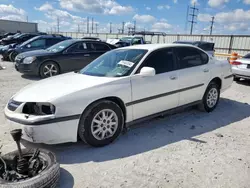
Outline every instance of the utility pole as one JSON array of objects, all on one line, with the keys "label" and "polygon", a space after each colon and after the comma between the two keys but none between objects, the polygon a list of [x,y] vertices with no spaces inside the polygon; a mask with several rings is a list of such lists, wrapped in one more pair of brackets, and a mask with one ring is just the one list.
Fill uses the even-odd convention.
[{"label": "utility pole", "polygon": [[98,32],[97,33],[98,30],[98,24],[96,22],[95,27],[96,25],[96,35]]},{"label": "utility pole", "polygon": [[87,17],[87,34],[89,34],[89,17]]},{"label": "utility pole", "polygon": [[134,32],[136,32],[136,21],[134,21]]},{"label": "utility pole", "polygon": [[59,25],[60,25],[59,21],[59,17],[57,17],[57,31],[59,34]]},{"label": "utility pole", "polygon": [[78,33],[80,33],[80,25],[78,23]]},{"label": "utility pole", "polygon": [[112,33],[112,22],[110,22],[110,33]]},{"label": "utility pole", "polygon": [[215,17],[213,15],[210,28],[210,35],[212,35],[214,22]]},{"label": "utility pole", "polygon": [[28,16],[26,16],[26,20],[28,23]]},{"label": "utility pole", "polygon": [[92,33],[94,33],[94,19],[92,17]]},{"label": "utility pole", "polygon": [[125,22],[122,22],[122,34],[124,34],[124,30]]},{"label": "utility pole", "polygon": [[187,7],[186,19],[185,24],[185,28],[184,29],[187,34],[188,19],[189,17],[189,4]]},{"label": "utility pole", "polygon": [[199,9],[198,10],[195,6],[195,2],[192,8],[191,6],[190,9],[192,10],[192,14],[188,14],[191,16],[191,21],[188,22],[191,22],[191,26],[190,35],[192,35],[193,31],[193,25],[197,23],[195,20],[196,16],[197,18],[197,13]]}]

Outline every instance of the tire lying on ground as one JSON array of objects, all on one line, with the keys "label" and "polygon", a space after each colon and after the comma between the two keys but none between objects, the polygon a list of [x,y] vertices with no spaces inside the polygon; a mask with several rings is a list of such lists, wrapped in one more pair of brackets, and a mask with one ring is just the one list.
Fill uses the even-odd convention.
[{"label": "tire lying on ground", "polygon": [[[55,154],[47,150],[41,149],[39,149],[40,151],[39,157],[47,162],[47,167],[41,172],[36,176],[29,179],[17,182],[10,182],[6,181],[1,178],[0,179],[0,188],[56,188],[59,181],[60,173],[60,168],[59,164],[56,160],[56,158]],[[5,159],[9,159],[14,157],[12,156],[16,156],[18,155],[18,151],[14,151],[3,156],[2,158]],[[22,151],[23,155],[33,155],[35,149],[23,149]]]}]

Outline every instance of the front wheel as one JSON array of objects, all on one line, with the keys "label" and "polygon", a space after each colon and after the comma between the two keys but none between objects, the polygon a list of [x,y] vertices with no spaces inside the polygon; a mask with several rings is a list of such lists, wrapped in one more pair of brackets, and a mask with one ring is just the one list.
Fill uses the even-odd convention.
[{"label": "front wheel", "polygon": [[201,105],[200,104],[200,109],[207,112],[212,112],[216,107],[219,101],[220,95],[220,88],[218,84],[214,82],[213,82],[209,84],[207,88],[203,97]]},{"label": "front wheel", "polygon": [[15,59],[18,54],[16,52],[12,51],[9,55],[9,58],[11,62],[15,62]]},{"label": "front wheel", "polygon": [[59,74],[59,69],[58,65],[54,62],[47,62],[43,64],[42,64],[40,68],[40,75],[43,79],[44,78],[55,76]]},{"label": "front wheel", "polygon": [[81,139],[86,143],[92,146],[97,147],[101,147],[107,145],[115,140],[121,133],[123,129],[124,123],[124,119],[123,112],[119,106],[115,103],[111,101],[105,100],[98,102],[90,106],[82,116],[80,120],[78,131],[78,134]]},{"label": "front wheel", "polygon": [[239,82],[240,80],[240,78],[235,76],[234,76],[233,80],[236,82]]}]

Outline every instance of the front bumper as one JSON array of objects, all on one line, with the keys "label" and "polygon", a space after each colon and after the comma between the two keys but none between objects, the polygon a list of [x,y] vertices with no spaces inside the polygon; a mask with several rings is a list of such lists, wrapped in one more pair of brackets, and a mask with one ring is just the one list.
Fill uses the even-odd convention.
[{"label": "front bumper", "polygon": [[21,61],[17,61],[15,64],[15,68],[18,72],[22,73],[27,74],[39,75],[39,69],[36,63],[34,62],[30,64],[22,64],[22,62]]},{"label": "front bumper", "polygon": [[250,69],[245,68],[247,69],[238,68],[237,66],[232,66],[232,70],[233,74],[237,77],[243,78],[250,79]]},{"label": "front bumper", "polygon": [[[27,119],[27,115],[21,113],[10,111],[6,106],[4,111],[5,113],[6,118],[8,119],[8,123],[11,127],[11,129],[15,129],[17,128],[22,129],[23,135],[22,134],[22,139],[35,143],[54,144],[64,143],[69,142],[76,142],[77,140],[77,132],[79,120],[78,118],[59,122],[47,121],[48,120],[54,120],[52,119],[56,117],[54,115],[44,116],[45,117],[39,116],[29,116]],[[33,124],[38,124],[36,125]]]}]

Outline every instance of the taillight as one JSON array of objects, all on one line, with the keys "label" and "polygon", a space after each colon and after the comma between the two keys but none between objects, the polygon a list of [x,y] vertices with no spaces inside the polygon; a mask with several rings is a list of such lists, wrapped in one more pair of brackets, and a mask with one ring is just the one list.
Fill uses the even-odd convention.
[{"label": "taillight", "polygon": [[234,65],[241,65],[242,63],[238,61],[232,61],[231,64]]}]

